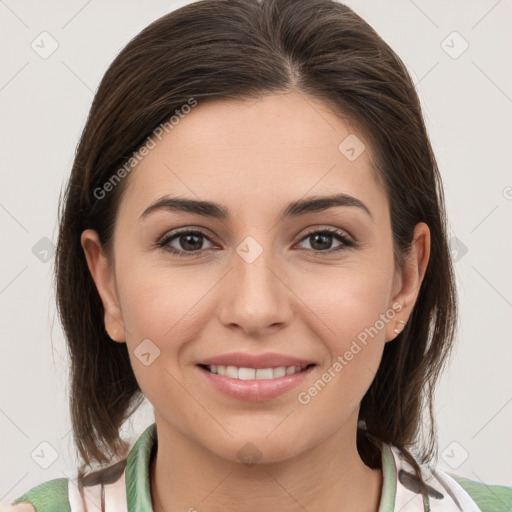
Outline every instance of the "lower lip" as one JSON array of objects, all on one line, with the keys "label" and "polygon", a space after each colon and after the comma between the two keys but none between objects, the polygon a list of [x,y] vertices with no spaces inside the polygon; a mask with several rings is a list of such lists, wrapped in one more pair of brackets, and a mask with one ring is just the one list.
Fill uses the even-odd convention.
[{"label": "lower lip", "polygon": [[273,379],[259,379],[245,380],[230,378],[223,375],[212,373],[200,366],[196,366],[199,370],[217,390],[231,397],[242,400],[259,402],[273,399],[283,394],[301,383],[311,372],[316,366],[312,366],[298,373]]}]

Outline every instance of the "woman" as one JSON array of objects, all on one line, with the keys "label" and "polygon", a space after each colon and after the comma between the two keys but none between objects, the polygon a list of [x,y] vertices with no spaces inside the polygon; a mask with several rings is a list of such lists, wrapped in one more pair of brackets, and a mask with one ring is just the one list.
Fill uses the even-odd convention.
[{"label": "woman", "polygon": [[[373,29],[349,8],[330,0],[202,0],[174,11],[148,26],[123,49],[106,73],[97,92],[80,142],[62,206],[56,268],[58,306],[72,358],[71,411],[76,444],[83,461],[77,479],[45,482],[14,501],[12,510],[203,511],[225,510],[450,511],[508,510],[512,502],[512,488],[485,485],[443,472],[432,465],[437,452],[433,404],[434,388],[452,347],[456,326],[456,294],[447,238],[442,185],[414,87],[403,63]],[[118,434],[121,426],[146,396],[154,407],[155,421],[130,449]],[[426,441],[420,442],[421,413],[427,406],[431,420]],[[95,464],[107,465],[102,470],[85,471]]]}]

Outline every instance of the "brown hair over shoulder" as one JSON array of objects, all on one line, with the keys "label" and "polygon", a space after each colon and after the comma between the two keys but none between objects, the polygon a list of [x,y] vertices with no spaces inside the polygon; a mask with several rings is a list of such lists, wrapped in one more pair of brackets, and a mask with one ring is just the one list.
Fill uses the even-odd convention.
[{"label": "brown hair over shoulder", "polygon": [[[410,319],[395,341],[386,344],[380,367],[361,404],[359,418],[367,427],[358,429],[358,449],[364,462],[372,468],[378,465],[381,443],[390,443],[402,449],[422,480],[409,449],[417,449],[417,456],[425,463],[437,455],[436,428],[433,407],[435,385],[452,348],[457,324],[456,289],[448,244],[443,188],[415,89],[403,62],[370,25],[348,7],[332,0],[200,0],[175,10],[150,24],[126,45],[107,70],[96,93],[77,150],[68,184],[61,200],[56,265],[57,304],[69,348],[71,364],[70,410],[76,446],[85,466],[95,461],[102,464],[126,453],[126,444],[120,437],[120,427],[144,399],[131,367],[126,344],[112,342],[105,329],[103,306],[87,266],[79,238],[84,229],[96,229],[107,253],[110,249],[118,207],[129,176],[120,181],[108,194],[101,194],[104,184],[121,168],[159,124],[163,123],[193,97],[199,104],[209,99],[249,99],[272,93],[295,91],[317,98],[355,125],[370,143],[376,175],[389,200],[395,262],[400,269],[412,241],[415,224],[425,222],[431,231],[431,251],[426,273]],[[429,413],[428,436],[421,440],[422,413],[426,407]]]}]

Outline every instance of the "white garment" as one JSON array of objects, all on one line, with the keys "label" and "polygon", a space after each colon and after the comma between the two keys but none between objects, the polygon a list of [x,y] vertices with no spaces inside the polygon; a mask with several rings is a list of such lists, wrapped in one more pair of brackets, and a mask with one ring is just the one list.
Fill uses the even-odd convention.
[{"label": "white garment", "polygon": [[[430,470],[423,465],[420,466],[425,484],[432,488],[433,492],[429,494],[430,512],[481,512],[481,510],[461,485],[446,473],[440,469]],[[390,451],[393,457],[393,461],[395,468],[395,474],[397,489],[395,497],[395,503],[393,512],[429,512],[424,504],[422,495],[414,492],[402,482],[403,478],[400,478],[400,472],[404,471],[408,474],[414,474],[414,469],[405,459],[398,448],[388,445],[384,445],[384,449]],[[434,496],[436,490],[443,498],[439,499]]]}]

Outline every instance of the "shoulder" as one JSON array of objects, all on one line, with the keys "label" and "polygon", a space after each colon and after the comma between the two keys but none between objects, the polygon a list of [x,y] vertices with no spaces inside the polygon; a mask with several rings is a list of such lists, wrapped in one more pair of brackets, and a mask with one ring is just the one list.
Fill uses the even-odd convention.
[{"label": "shoulder", "polygon": [[[78,472],[71,479],[65,478],[59,478],[42,483],[29,490],[9,504],[9,508],[0,505],[3,512],[73,512],[86,510],[93,511],[103,510],[103,505],[108,503],[108,509],[117,512],[127,512],[127,503],[126,486],[127,482],[126,467],[130,460],[130,475],[129,480],[135,490],[142,480],[143,490],[148,494],[147,485],[144,486],[144,479],[147,478],[148,470],[147,464],[152,451],[156,446],[156,424],[154,423],[146,429],[133,446],[127,459],[123,459],[114,464],[90,473],[85,474]],[[150,497],[145,496],[146,503],[150,503]]]},{"label": "shoulder", "polygon": [[8,508],[4,508],[1,512],[36,512],[36,509],[31,504],[27,503],[19,503],[15,505],[10,504],[12,505],[8,506]]},{"label": "shoulder", "polygon": [[48,481],[34,487],[12,502],[9,509],[0,511],[1,512],[68,512],[88,510],[103,510],[103,501],[109,504],[108,510],[119,512],[126,511],[125,468],[127,460],[123,459],[117,463],[99,470],[77,478],[60,478]]},{"label": "shoulder", "polygon": [[[421,461],[414,456],[422,472],[428,493],[433,498],[431,502],[432,510],[458,510],[466,512],[512,512],[512,486],[492,484],[470,479],[447,471],[436,465]],[[394,458],[389,475],[396,475],[396,482],[397,486],[395,500],[395,510],[408,509],[408,505],[416,499],[418,510],[423,510],[419,487],[419,482],[415,475],[415,471],[399,448],[389,444],[390,452]],[[383,467],[390,458],[383,449]]]},{"label": "shoulder", "polygon": [[446,473],[452,478],[470,495],[482,512],[512,512],[512,487],[508,486],[493,484],[489,484],[472,480],[452,473]]},{"label": "shoulder", "polygon": [[6,512],[10,511],[15,512],[34,512],[32,511],[43,512],[49,511],[56,512],[71,512],[71,509],[68,497],[68,478],[59,478],[42,483],[34,487],[12,502],[9,509]]}]

